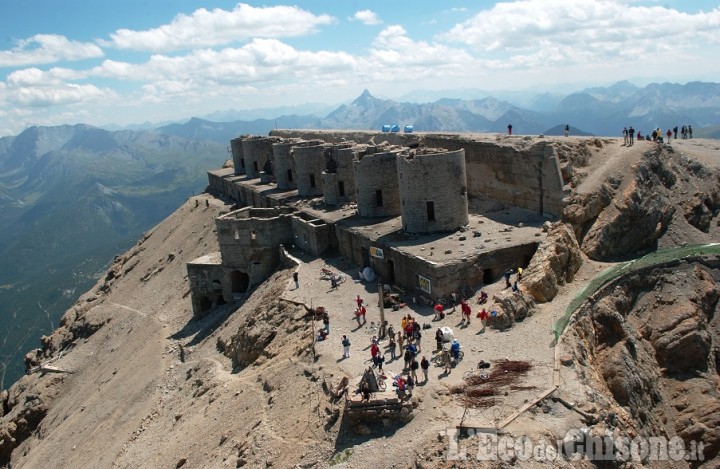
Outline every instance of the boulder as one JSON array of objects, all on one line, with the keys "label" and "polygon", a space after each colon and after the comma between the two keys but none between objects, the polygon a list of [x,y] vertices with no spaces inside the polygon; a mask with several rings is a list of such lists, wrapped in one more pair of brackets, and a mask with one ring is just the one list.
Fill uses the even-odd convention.
[{"label": "boulder", "polygon": [[547,302],[552,300],[558,292],[558,286],[572,280],[582,264],[582,257],[580,249],[574,234],[565,223],[559,222],[552,225],[545,240],[541,243],[526,270],[522,282],[522,288],[538,302]]},{"label": "boulder", "polygon": [[536,306],[534,299],[529,295],[521,293],[515,293],[506,290],[501,292],[493,297],[493,304],[491,304],[489,310],[498,312],[496,316],[490,318],[489,324],[492,328],[504,330],[512,326],[515,322],[519,322],[532,315]]}]

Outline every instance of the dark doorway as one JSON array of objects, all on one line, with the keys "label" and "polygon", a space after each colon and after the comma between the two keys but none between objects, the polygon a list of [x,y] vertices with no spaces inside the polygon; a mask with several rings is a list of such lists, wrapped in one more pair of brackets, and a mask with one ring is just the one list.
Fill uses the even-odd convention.
[{"label": "dark doorway", "polygon": [[204,295],[202,295],[199,299],[200,312],[206,312],[210,310],[212,306],[212,304],[211,299]]},{"label": "dark doorway", "polygon": [[293,170],[289,169],[287,171],[287,177],[289,182],[293,182],[293,178],[292,171]]},{"label": "dark doorway", "polygon": [[258,172],[256,171],[260,170],[258,169],[258,165],[257,161],[253,161],[253,165],[254,171]]},{"label": "dark doorway", "polygon": [[339,195],[342,197],[346,196],[345,195],[345,192],[344,181],[339,181],[338,184]]},{"label": "dark doorway", "polygon": [[426,204],[427,215],[428,221],[433,221],[435,220],[435,216],[434,203],[433,201],[428,201]]},{"label": "dark doorway", "polygon": [[394,285],[396,283],[395,272],[395,266],[393,261],[392,260],[388,260],[388,279],[389,283]]},{"label": "dark doorway", "polygon": [[490,269],[485,269],[483,272],[483,284],[486,285],[491,284],[494,282],[492,270]]},{"label": "dark doorway", "polygon": [[382,207],[383,205],[383,197],[382,190],[376,190],[376,204],[378,207]]},{"label": "dark doorway", "polygon": [[310,183],[310,187],[312,188],[316,188],[316,184],[315,177],[312,173],[309,177]]},{"label": "dark doorway", "polygon": [[368,248],[362,247],[361,250],[362,262],[362,266],[363,268],[369,266],[370,263],[369,252]]},{"label": "dark doorway", "polygon": [[244,293],[247,289],[249,285],[249,277],[247,273],[241,272],[235,269],[230,275],[231,289],[232,293]]}]

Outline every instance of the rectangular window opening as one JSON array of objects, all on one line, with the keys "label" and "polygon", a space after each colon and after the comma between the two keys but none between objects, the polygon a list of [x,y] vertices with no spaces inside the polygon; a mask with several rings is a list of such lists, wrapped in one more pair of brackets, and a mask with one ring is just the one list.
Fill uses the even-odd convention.
[{"label": "rectangular window opening", "polygon": [[376,190],[376,204],[378,207],[382,207],[383,205],[383,197],[382,190]]},{"label": "rectangular window opening", "polygon": [[434,203],[433,201],[428,201],[426,204],[427,217],[428,221],[433,221],[435,220],[435,216]]},{"label": "rectangular window opening", "polygon": [[309,177],[310,181],[310,187],[312,188],[316,188],[316,184],[315,177],[312,173]]},{"label": "rectangular window opening", "polygon": [[342,198],[343,197],[345,196],[345,192],[344,181],[338,181],[338,186],[339,194]]},{"label": "rectangular window opening", "polygon": [[287,172],[288,181],[291,182],[293,182],[293,178],[292,171],[291,169],[288,169]]}]

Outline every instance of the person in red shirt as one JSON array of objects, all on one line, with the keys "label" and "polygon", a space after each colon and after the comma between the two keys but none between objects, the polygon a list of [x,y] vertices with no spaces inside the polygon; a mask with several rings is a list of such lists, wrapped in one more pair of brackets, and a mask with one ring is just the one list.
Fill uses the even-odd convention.
[{"label": "person in red shirt", "polygon": [[481,321],[482,327],[483,328],[479,331],[481,332],[485,332],[487,320],[489,316],[489,314],[485,308],[484,308],[480,311],[479,316]]},{"label": "person in red shirt", "polygon": [[366,310],[365,306],[361,306],[359,310],[363,323],[362,321],[363,326],[366,322]]},{"label": "person in red shirt", "polygon": [[434,308],[435,312],[435,315],[434,320],[443,319],[444,315],[443,310],[443,306],[439,304],[436,304]]},{"label": "person in red shirt", "polygon": [[370,349],[370,352],[373,359],[377,356],[380,350],[378,344],[374,342],[373,342]]},{"label": "person in red shirt", "polygon": [[471,315],[471,308],[467,303],[465,300],[461,300],[461,310],[463,318],[462,321],[463,322],[467,321],[468,325],[470,323]]},{"label": "person in red shirt", "polygon": [[356,301],[357,305],[358,310],[359,309],[361,308],[363,304],[363,300],[361,299],[360,295],[357,295]]}]

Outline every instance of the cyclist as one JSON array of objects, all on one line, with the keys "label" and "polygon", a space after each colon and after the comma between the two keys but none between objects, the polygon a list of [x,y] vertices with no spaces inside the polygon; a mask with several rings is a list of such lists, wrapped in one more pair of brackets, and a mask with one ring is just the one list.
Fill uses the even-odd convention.
[{"label": "cyclist", "polygon": [[458,339],[454,339],[451,347],[451,351],[452,355],[456,362],[459,360],[460,346]]}]

